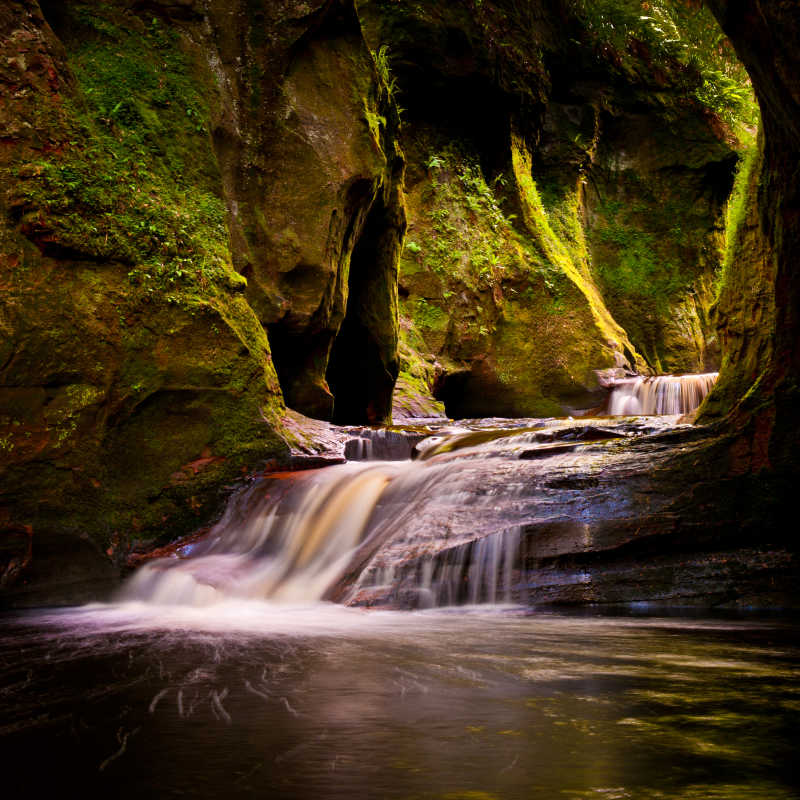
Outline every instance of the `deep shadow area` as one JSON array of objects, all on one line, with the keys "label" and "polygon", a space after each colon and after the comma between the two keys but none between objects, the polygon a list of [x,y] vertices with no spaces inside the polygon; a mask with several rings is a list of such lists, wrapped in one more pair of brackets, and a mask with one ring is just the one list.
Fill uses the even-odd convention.
[{"label": "deep shadow area", "polygon": [[469,419],[483,417],[506,417],[511,418],[520,416],[518,410],[505,394],[500,384],[492,380],[491,375],[482,375],[479,364],[477,370],[462,370],[444,374],[437,379],[433,388],[434,398],[444,403],[446,415],[453,419]]},{"label": "deep shadow area", "polygon": [[39,5],[45,19],[55,34],[62,39],[67,32],[67,25],[68,15],[64,0],[40,0]]},{"label": "deep shadow area", "polygon": [[495,174],[507,167],[509,119],[512,108],[512,100],[480,76],[456,77],[442,75],[436,72],[421,72],[416,69],[403,70],[404,64],[398,63],[397,68],[403,87],[402,102],[409,105],[403,116],[409,130],[427,125],[437,132],[442,140],[455,143],[469,142],[479,158],[482,171],[487,176]]},{"label": "deep shadow area", "polygon": [[[341,240],[341,246],[333,256],[337,272],[332,284],[330,274],[325,265],[300,263],[280,277],[279,290],[284,296],[299,298],[318,296],[320,287],[326,288],[318,310],[309,317],[289,313],[267,327],[272,355],[285,401],[288,406],[310,417],[332,421],[334,400],[325,379],[325,374],[333,341],[339,331],[342,312],[340,303],[345,302],[340,290],[348,256],[357,238],[362,236],[374,189],[370,181],[358,180],[349,189],[342,218],[348,221]],[[331,221],[332,231],[336,229],[338,215],[336,211]]]},{"label": "deep shadow area", "polygon": [[385,364],[381,353],[386,351],[385,340],[391,337],[391,289],[386,280],[384,262],[387,231],[391,236],[391,228],[387,223],[387,211],[382,197],[378,197],[368,216],[362,233],[352,253],[348,281],[348,297],[345,316],[332,348],[325,377],[334,397],[333,422],[340,424],[381,424],[390,414],[392,393],[397,374],[396,363]]}]

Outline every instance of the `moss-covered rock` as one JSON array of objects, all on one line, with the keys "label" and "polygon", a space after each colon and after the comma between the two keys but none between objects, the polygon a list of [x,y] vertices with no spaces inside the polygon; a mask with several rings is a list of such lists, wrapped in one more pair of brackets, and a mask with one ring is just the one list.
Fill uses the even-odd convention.
[{"label": "moss-covered rock", "polygon": [[788,507],[795,480],[798,439],[797,406],[800,389],[799,343],[800,274],[796,268],[796,255],[800,247],[800,84],[796,43],[800,34],[800,22],[793,4],[782,2],[763,8],[755,2],[731,3],[721,0],[709,3],[750,74],[762,112],[762,136],[758,151],[739,173],[739,185],[733,199],[726,266],[718,307],[723,345],[723,365],[720,378],[705,407],[701,420],[723,420],[736,434],[731,450],[731,468],[740,473],[758,473],[772,484],[771,501],[775,508]]},{"label": "moss-covered rock", "polygon": [[505,4],[488,2],[446,7],[433,3],[360,0],[359,9],[371,47],[388,46],[405,110],[401,138],[408,161],[407,186],[409,231],[399,270],[406,345],[428,365],[403,371],[401,377],[432,375],[429,387],[458,415],[564,413],[602,403],[596,370],[696,371],[717,366],[719,356],[709,312],[721,259],[724,204],[730,188],[738,141],[723,121],[697,100],[695,89],[702,78],[675,62],[656,63],[645,46],[617,51],[607,43],[599,50],[574,3],[555,9],[536,2]]},{"label": "moss-covered rock", "polygon": [[[396,263],[403,232],[402,156],[394,140],[397,113],[349,2],[328,2],[156,3],[26,2],[0,8],[0,82],[6,102],[0,115],[0,467],[0,531],[31,532],[34,563],[42,537],[84,535],[108,555],[121,558],[133,538],[173,537],[208,520],[219,507],[225,486],[269,461],[279,464],[297,436],[284,425],[284,396],[303,409],[330,417],[332,398],[325,379],[330,351],[343,320],[351,319],[374,348],[365,369],[376,374],[359,411],[375,422],[388,416],[397,365]],[[276,374],[267,331],[280,358]]]}]

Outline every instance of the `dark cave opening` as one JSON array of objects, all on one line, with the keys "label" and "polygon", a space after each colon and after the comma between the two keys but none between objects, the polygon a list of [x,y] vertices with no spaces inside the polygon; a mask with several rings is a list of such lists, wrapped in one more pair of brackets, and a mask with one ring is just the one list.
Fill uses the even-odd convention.
[{"label": "dark cave opening", "polygon": [[313,377],[317,372],[315,364],[324,362],[332,336],[331,332],[325,329],[314,332],[293,329],[282,320],[267,327],[273,361],[285,402],[288,407],[308,416],[319,419],[330,420],[332,412],[332,397]]},{"label": "dark cave opening", "polygon": [[68,10],[65,6],[63,0],[40,0],[40,8],[43,16],[50,27],[58,37],[63,39],[67,27],[68,15]]},{"label": "dark cave opening", "polygon": [[348,295],[345,316],[333,344],[327,366],[326,379],[334,398],[332,421],[337,424],[382,424],[390,417],[393,387],[397,376],[397,366],[392,353],[388,365],[384,359],[387,355],[385,339],[392,327],[390,297],[390,281],[385,266],[388,251],[386,238],[396,236],[394,229],[388,224],[386,208],[380,195],[370,211],[351,257],[348,281]]},{"label": "dark cave opening", "polygon": [[485,417],[517,417],[521,415],[508,393],[494,377],[482,367],[480,361],[473,364],[472,368],[445,373],[438,377],[433,388],[433,397],[444,403],[446,415],[452,419],[469,419]]},{"label": "dark cave opening", "polygon": [[446,416],[452,419],[462,419],[467,417],[466,408],[469,404],[469,398],[470,394],[469,387],[472,375],[468,369],[444,374],[437,379],[433,387],[433,394],[434,398],[444,403]]}]

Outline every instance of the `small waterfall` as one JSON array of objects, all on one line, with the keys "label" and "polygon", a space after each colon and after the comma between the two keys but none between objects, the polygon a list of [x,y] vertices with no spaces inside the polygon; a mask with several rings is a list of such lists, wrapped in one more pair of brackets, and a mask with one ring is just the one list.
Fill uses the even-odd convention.
[{"label": "small waterfall", "polygon": [[394,602],[405,607],[422,608],[487,603],[512,603],[516,598],[514,591],[514,570],[519,560],[521,534],[518,526],[443,551],[414,563],[411,568],[403,571],[391,566],[377,569],[364,575],[348,596],[348,601],[369,605],[376,595],[385,603],[387,586]]},{"label": "small waterfall", "polygon": [[396,430],[377,428],[362,428],[350,429],[353,438],[346,440],[344,454],[347,461],[368,461],[372,460],[393,461],[399,461],[411,459],[414,446],[430,435],[430,431]]},{"label": "small waterfall", "polygon": [[608,403],[608,414],[613,415],[627,416],[646,415],[677,415],[686,414],[698,408],[717,380],[718,373],[709,373],[678,376],[636,377],[618,380],[614,384]]},{"label": "small waterfall", "polygon": [[379,498],[390,481],[407,465],[382,463],[373,466],[368,464],[347,464],[301,473],[287,473],[260,480],[246,490],[235,495],[222,518],[202,541],[185,549],[179,558],[158,559],[141,567],[121,590],[120,600],[172,604],[204,605],[230,597],[266,599],[296,603],[309,603],[319,600],[345,568],[353,551],[360,543],[369,519]]},{"label": "small waterfall", "polygon": [[[606,422],[602,428],[576,420],[525,420],[487,427],[475,422],[441,430],[417,446],[415,461],[354,461],[313,470],[272,474],[258,478],[233,495],[222,518],[209,532],[178,547],[174,556],[145,562],[124,585],[118,599],[148,603],[202,606],[235,598],[308,605],[324,599],[355,605],[418,607],[516,602],[525,597],[526,578],[521,543],[527,526],[564,513],[561,502],[578,502],[581,482],[574,474],[577,465],[591,462],[642,428],[641,421]],[[356,437],[351,457],[370,456],[362,442],[382,442],[409,452],[415,437]],[[651,421],[647,429],[669,422]]]},{"label": "small waterfall", "polygon": [[[396,564],[400,595],[394,594],[396,603],[417,606],[511,602],[511,570],[517,554],[519,535],[513,531],[482,536],[477,532],[450,545],[432,536],[424,543],[410,532],[426,528],[420,521],[421,508],[433,502],[446,515],[454,505],[468,507],[476,498],[464,481],[474,479],[474,470],[460,471],[472,459],[496,456],[497,447],[512,458],[535,442],[528,429],[481,433],[469,442],[464,441],[464,431],[432,439],[443,452],[413,461],[358,461],[305,472],[279,474],[261,478],[233,496],[224,515],[206,536],[179,549],[175,557],[155,559],[139,568],[122,589],[118,599],[159,604],[206,605],[234,597],[307,604],[332,596],[345,603],[367,603],[351,587],[361,587],[368,596],[376,585],[392,582],[392,565],[380,570],[370,563],[378,547],[398,535],[403,547],[384,564]],[[360,445],[351,452],[356,458],[370,455]],[[378,604],[386,605],[386,591]]]}]

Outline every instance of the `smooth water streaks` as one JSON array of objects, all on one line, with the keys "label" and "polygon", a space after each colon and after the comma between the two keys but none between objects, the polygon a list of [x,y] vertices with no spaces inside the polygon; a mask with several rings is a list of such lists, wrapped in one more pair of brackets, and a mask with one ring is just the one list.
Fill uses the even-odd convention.
[{"label": "smooth water streaks", "polygon": [[358,546],[379,498],[392,478],[407,464],[349,464],[303,473],[282,475],[259,481],[252,487],[234,497],[222,519],[202,542],[196,545],[188,558],[160,559],[141,567],[123,589],[119,599],[152,603],[204,606],[230,598],[268,599],[288,603],[311,603],[319,600],[345,567],[353,550]]},{"label": "smooth water streaks", "polygon": [[680,415],[689,413],[698,408],[717,380],[718,372],[677,376],[637,377],[622,379],[615,382],[608,403],[608,414],[613,415],[629,416],[642,415]]}]

